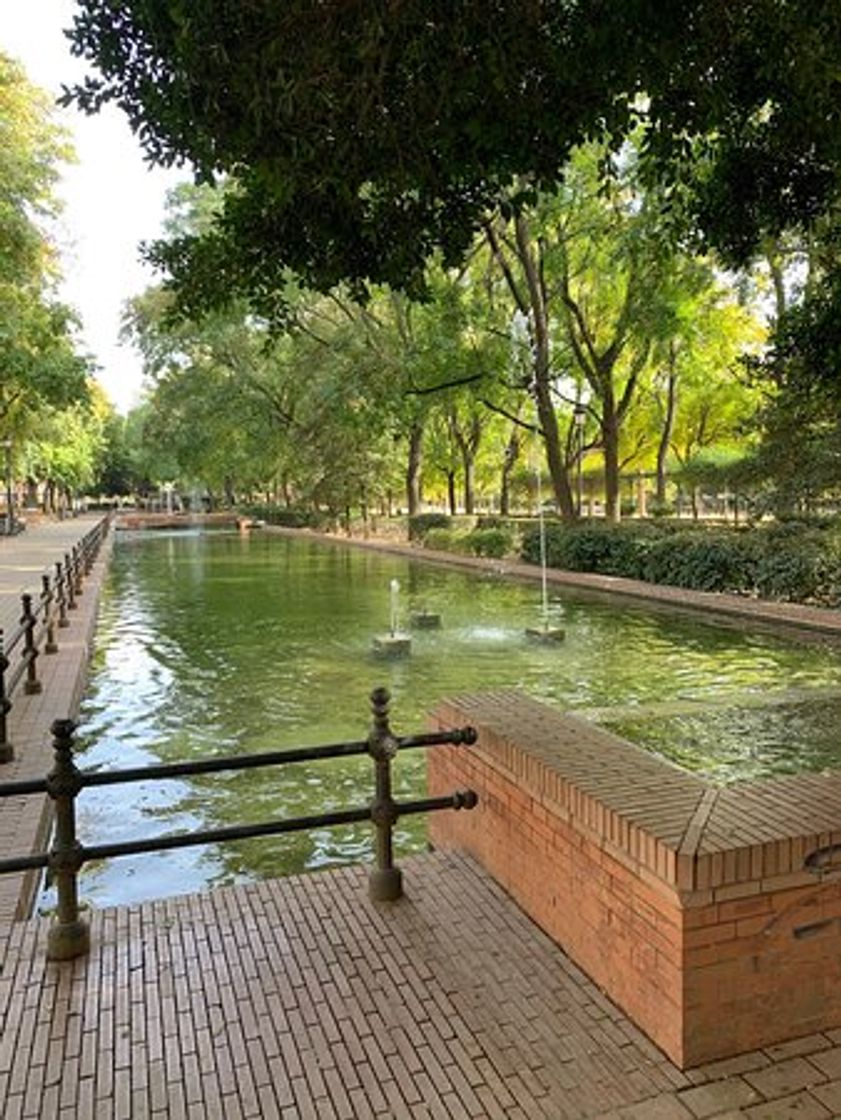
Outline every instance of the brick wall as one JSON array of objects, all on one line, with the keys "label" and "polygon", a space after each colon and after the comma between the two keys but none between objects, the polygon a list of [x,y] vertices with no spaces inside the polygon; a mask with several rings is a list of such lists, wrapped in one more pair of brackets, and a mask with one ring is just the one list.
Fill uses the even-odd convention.
[{"label": "brick wall", "polygon": [[[510,693],[445,703],[435,716],[438,727],[475,723],[481,735],[477,748],[439,748],[428,755],[430,790],[434,795],[469,786],[479,793],[479,806],[470,813],[436,814],[430,821],[431,841],[438,847],[464,849],[480,861],[523,908],[677,1063],[685,1067],[841,1024],[841,886],[803,870],[803,857],[815,848],[836,842],[833,830],[780,837],[785,828],[801,828],[803,817],[829,825],[837,792],[832,779],[805,788],[799,780],[753,784],[741,791],[715,790],[606,733]],[[763,833],[763,823],[774,832],[773,840]]]}]

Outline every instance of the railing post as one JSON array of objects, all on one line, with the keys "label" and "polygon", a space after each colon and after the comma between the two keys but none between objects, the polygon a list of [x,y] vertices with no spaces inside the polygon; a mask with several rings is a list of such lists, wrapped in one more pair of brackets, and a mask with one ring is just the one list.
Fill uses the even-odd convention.
[{"label": "railing post", "polygon": [[24,691],[28,694],[34,694],[42,692],[42,685],[37,676],[37,663],[38,652],[34,637],[36,619],[32,609],[32,595],[25,592],[21,597],[23,614],[20,621],[24,629],[24,646],[23,655],[26,660],[26,670],[27,676],[24,686]]},{"label": "railing post", "polygon": [[74,592],[77,597],[83,595],[83,567],[81,557],[81,550],[77,544],[72,547],[73,565]]},{"label": "railing post", "polygon": [[78,872],[83,862],[81,846],[76,838],[75,815],[75,799],[82,787],[81,778],[73,760],[73,735],[76,727],[72,720],[55,720],[52,727],[54,754],[54,765],[47,777],[47,791],[54,803],[55,821],[54,841],[49,856],[49,868],[56,885],[57,895],[56,922],[49,928],[47,954],[50,960],[68,960],[85,954],[89,951],[90,939],[88,924],[79,917],[78,900]]},{"label": "railing post", "polygon": [[10,762],[14,757],[14,749],[8,738],[8,714],[11,708],[11,703],[6,693],[5,675],[9,665],[9,661],[5,653],[5,643],[3,631],[0,627],[0,763]]},{"label": "railing post", "polygon": [[393,865],[393,828],[398,816],[391,790],[391,762],[397,752],[397,743],[390,729],[388,716],[389,694],[386,688],[377,688],[371,694],[373,721],[368,740],[368,750],[375,763],[375,798],[371,805],[371,817],[375,827],[375,850],[376,866],[371,871],[369,877],[369,896],[376,901],[394,901],[402,896],[402,872]]},{"label": "railing post", "polygon": [[67,609],[72,610],[76,609],[75,594],[75,584],[73,568],[70,553],[65,553],[65,563],[64,567],[65,585],[67,600]]},{"label": "railing post", "polygon": [[92,540],[86,540],[83,548],[84,562],[84,573],[86,577],[89,576],[92,570],[96,549],[93,538]]},{"label": "railing post", "polygon": [[70,622],[66,615],[67,607],[64,589],[64,581],[61,562],[56,560],[55,565],[56,572],[55,579],[56,595],[59,609],[58,628],[65,628],[69,626]]},{"label": "railing post", "polygon": [[42,579],[42,593],[41,597],[43,606],[46,630],[46,638],[44,648],[45,654],[54,654],[58,652],[55,631],[55,621],[53,605],[54,595],[50,582],[49,574],[43,574]]}]

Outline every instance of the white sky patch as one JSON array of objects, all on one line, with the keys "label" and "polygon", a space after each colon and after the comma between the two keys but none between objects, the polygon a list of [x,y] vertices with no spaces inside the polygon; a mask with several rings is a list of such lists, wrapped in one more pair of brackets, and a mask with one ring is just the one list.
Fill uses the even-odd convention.
[{"label": "white sky patch", "polygon": [[[119,344],[120,319],[125,301],[159,278],[139,261],[139,243],[160,235],[166,191],[189,175],[186,171],[150,170],[142,159],[140,148],[120,110],[109,107],[90,118],[72,108],[57,110],[57,119],[69,130],[79,163],[66,167],[57,192],[65,203],[57,237],[61,251],[64,278],[60,297],[75,308],[82,319],[82,346],[93,354],[99,368],[97,376],[111,400],[122,413],[138,401],[142,374],[140,358],[132,348]],[[0,0],[0,50],[20,62],[30,81],[58,97],[62,85],[80,81],[87,69],[82,62],[72,57],[63,29],[70,26],[76,5],[70,0]]]}]

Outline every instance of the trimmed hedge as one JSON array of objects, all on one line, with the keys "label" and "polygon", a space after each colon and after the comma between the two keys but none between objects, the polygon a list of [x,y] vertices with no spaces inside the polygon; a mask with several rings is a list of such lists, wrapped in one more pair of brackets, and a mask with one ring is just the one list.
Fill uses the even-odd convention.
[{"label": "trimmed hedge", "polygon": [[[601,523],[570,525],[551,523],[546,526],[547,563],[550,567],[619,576],[698,590],[731,592],[799,602],[814,602],[832,606],[841,604],[841,526],[789,523],[749,529],[726,529],[668,523],[633,522],[612,526]],[[521,557],[529,563],[540,563],[539,527],[531,527],[524,532]]]},{"label": "trimmed hedge", "polygon": [[422,542],[426,540],[428,533],[432,530],[447,529],[451,528],[451,519],[448,515],[437,512],[431,512],[413,516],[408,519],[408,537],[410,541]]},{"label": "trimmed hedge", "polygon": [[318,530],[330,530],[334,525],[334,518],[325,511],[268,505],[253,505],[243,508],[242,512],[250,517],[262,520],[269,524],[290,528],[308,528]]},{"label": "trimmed hedge", "polygon": [[501,558],[514,551],[514,533],[507,529],[502,527],[495,528],[475,528],[465,538],[466,545],[471,554],[482,557]]}]

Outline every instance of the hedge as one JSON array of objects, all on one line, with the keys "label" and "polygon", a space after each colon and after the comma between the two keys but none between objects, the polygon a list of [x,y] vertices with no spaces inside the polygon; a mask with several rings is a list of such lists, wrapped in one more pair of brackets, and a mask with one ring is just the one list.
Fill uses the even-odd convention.
[{"label": "hedge", "polygon": [[[739,529],[726,529],[670,523],[633,522],[614,526],[598,523],[571,525],[552,523],[546,526],[547,566],[569,570],[612,575],[699,590],[733,592],[791,601],[819,603],[832,606],[841,604],[841,531],[838,524],[790,523]],[[523,561],[540,563],[540,528],[532,527],[524,532],[521,553]]]}]

